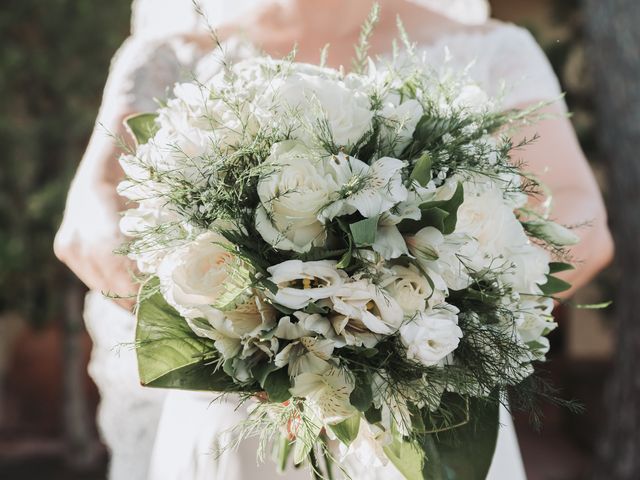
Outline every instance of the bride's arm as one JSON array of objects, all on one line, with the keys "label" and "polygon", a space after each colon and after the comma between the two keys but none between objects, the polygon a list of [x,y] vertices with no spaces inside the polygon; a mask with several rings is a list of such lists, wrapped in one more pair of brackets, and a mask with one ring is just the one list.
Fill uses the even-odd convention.
[{"label": "bride's arm", "polygon": [[[547,108],[545,113],[550,113],[550,118],[521,130],[518,134],[531,139],[536,132],[541,138],[515,154],[515,159],[522,159],[526,164],[526,170],[535,174],[551,191],[553,200],[551,213],[552,219],[566,226],[583,225],[573,231],[581,238],[580,243],[570,248],[570,255],[576,262],[576,269],[559,275],[573,284],[572,289],[562,295],[566,297],[585,284],[612,260],[614,247],[607,223],[607,215],[600,191],[591,169],[582,151],[573,128],[562,107],[558,104]],[[520,109],[528,106],[520,105]]]},{"label": "bride's arm", "polygon": [[129,114],[156,109],[156,99],[165,97],[167,87],[177,81],[182,73],[190,68],[178,60],[174,48],[182,48],[168,42],[152,42],[129,38],[114,58],[104,93],[102,103],[91,139],[69,190],[63,221],[55,238],[54,251],[58,258],[68,265],[89,288],[124,297],[117,302],[128,308],[132,306],[137,287],[132,280],[135,267],[132,261],[113,253],[125,240],[118,227],[121,212],[127,207],[123,198],[117,195],[116,186],[124,176],[117,159],[121,153],[115,137],[129,138],[123,126],[123,121]]},{"label": "bride's arm", "polygon": [[[63,220],[55,238],[54,249],[56,256],[67,265],[89,288],[126,297],[135,294],[136,288],[132,281],[133,262],[112,252],[125,240],[118,229],[119,213],[124,207],[123,199],[116,194],[116,186],[124,175],[117,161],[120,153],[113,135],[125,135],[121,121],[132,112],[123,92],[123,83],[129,79],[112,77],[109,81],[111,87],[106,89],[99,115],[87,149],[70,187]],[[132,298],[117,300],[122,305],[128,308],[133,304]]]}]

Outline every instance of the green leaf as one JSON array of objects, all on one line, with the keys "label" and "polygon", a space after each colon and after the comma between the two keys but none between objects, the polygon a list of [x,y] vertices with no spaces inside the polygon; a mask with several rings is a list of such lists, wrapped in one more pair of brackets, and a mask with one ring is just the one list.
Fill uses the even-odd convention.
[{"label": "green leaf", "polygon": [[347,446],[351,444],[356,438],[358,434],[361,419],[360,414],[357,414],[335,425],[330,425],[329,427],[340,441]]},{"label": "green leaf", "polygon": [[124,123],[138,145],[146,144],[155,134],[159,128],[155,121],[158,115],[155,113],[143,113],[129,116],[130,117],[125,118]]},{"label": "green leaf", "polygon": [[606,301],[608,302],[604,302],[593,304],[577,304],[573,305],[573,307],[579,309],[596,310],[605,309],[612,305],[613,301]]},{"label": "green leaf", "polygon": [[278,472],[283,474],[287,465],[288,459],[292,451],[293,442],[290,441],[285,435],[281,435],[280,437],[276,455],[277,460]]},{"label": "green leaf", "polygon": [[431,179],[431,175],[432,161],[431,156],[425,151],[419,158],[416,162],[412,171],[410,175],[410,179],[419,183],[423,187],[425,187]]},{"label": "green leaf", "polygon": [[403,440],[400,435],[394,435],[393,443],[382,448],[389,459],[405,478],[407,480],[424,480],[422,470],[424,456],[424,452],[414,444]]},{"label": "green leaf", "polygon": [[269,374],[275,371],[279,368],[272,362],[269,363],[261,362],[251,368],[251,372],[253,376],[258,382],[262,388],[265,388],[265,382]]},{"label": "green leaf", "polygon": [[568,263],[560,262],[552,262],[548,264],[550,269],[549,273],[552,274],[575,269],[576,268],[572,265]]},{"label": "green leaf", "polygon": [[211,357],[216,351],[212,340],[197,336],[173,307],[167,304],[157,288],[158,280],[154,278],[145,283],[140,290],[136,332],[137,356],[140,381],[144,386],[193,390],[221,391],[233,388],[234,384],[231,378],[221,370],[216,370],[211,364]]},{"label": "green leaf", "polygon": [[[462,480],[485,480],[492,462],[496,445],[499,427],[499,404],[496,392],[488,399],[469,398],[469,422],[462,426],[435,434],[427,435],[423,444],[425,459],[423,470],[424,478],[433,479]],[[465,401],[460,395],[456,401],[451,395],[443,400],[458,402]]]},{"label": "green leaf", "polygon": [[267,393],[270,401],[273,402],[285,402],[291,398],[291,394],[289,390],[291,387],[290,377],[289,377],[287,367],[269,373],[266,377],[263,387]]},{"label": "green leaf", "polygon": [[362,412],[368,411],[373,401],[373,395],[371,387],[371,379],[367,376],[361,376],[356,379],[355,389],[350,393],[350,403],[357,409]]},{"label": "green leaf", "polygon": [[309,421],[300,422],[299,427],[296,432],[296,438],[294,446],[294,464],[297,465],[304,461],[312,450],[319,436],[322,429],[322,423],[317,420],[313,421],[309,420]]},{"label": "green leaf", "polygon": [[571,284],[565,281],[551,275],[547,275],[547,283],[538,286],[542,289],[541,290],[544,295],[553,295],[567,290],[571,288]]},{"label": "green leaf", "polygon": [[349,225],[355,245],[359,247],[370,246],[376,241],[377,229],[379,219],[379,215],[365,219]]},{"label": "green leaf", "polygon": [[404,220],[399,226],[400,231],[404,233],[409,232],[415,232],[425,227],[430,226],[437,228],[444,234],[451,234],[455,229],[457,221],[457,213],[458,209],[464,200],[464,191],[462,183],[458,183],[455,192],[449,200],[426,202],[419,206],[422,213],[421,220]]}]

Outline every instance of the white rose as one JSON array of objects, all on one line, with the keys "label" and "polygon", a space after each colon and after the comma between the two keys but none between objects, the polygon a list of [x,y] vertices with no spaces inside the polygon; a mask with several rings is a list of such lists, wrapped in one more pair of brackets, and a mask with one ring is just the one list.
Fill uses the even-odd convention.
[{"label": "white rose", "polygon": [[435,283],[432,278],[431,283],[419,269],[414,265],[407,267],[396,265],[391,268],[390,275],[380,283],[402,308],[405,314],[410,316],[419,311],[427,310],[429,303],[438,304],[444,301],[445,296],[445,292],[434,289]]},{"label": "white rose", "polygon": [[322,208],[330,202],[330,196],[337,187],[330,177],[324,175],[322,161],[301,143],[294,141],[285,141],[274,145],[270,156],[265,163],[270,170],[259,180],[257,190],[261,203],[256,212],[256,228],[265,240],[276,249],[291,250],[298,252],[307,252],[312,246],[323,246],[327,236],[323,224],[317,217]]},{"label": "white rose", "polygon": [[340,146],[354,145],[370,130],[373,116],[368,95],[358,89],[351,89],[344,82],[325,70],[316,68],[297,69],[283,76],[277,77],[270,82],[263,94],[257,98],[256,102],[263,114],[262,123],[281,122],[294,128],[292,136],[305,142],[312,141],[324,124],[327,126],[334,142]]},{"label": "white rose", "polygon": [[346,277],[345,273],[337,269],[335,261],[319,261],[303,262],[299,260],[291,260],[272,266],[267,269],[270,275],[270,280],[277,285],[278,289],[276,295],[271,295],[274,302],[285,307],[296,310],[305,308],[309,303],[328,298],[338,293]]},{"label": "white rose", "polygon": [[427,366],[441,365],[446,357],[456,349],[462,336],[462,331],[458,326],[457,309],[451,305],[446,308],[440,308],[418,313],[415,317],[400,328],[400,339],[407,349],[407,358],[416,360]]},{"label": "white rose", "polygon": [[338,293],[331,297],[331,306],[334,311],[330,318],[336,334],[341,338],[336,340],[339,346],[348,345],[363,345],[367,347],[372,347],[378,342],[381,335],[390,335],[397,331],[403,319],[403,311],[396,301],[387,294],[378,286],[364,280],[343,284]]},{"label": "white rose", "polygon": [[526,244],[529,242],[524,229],[514,214],[513,207],[505,201],[502,191],[496,188],[476,192],[473,188],[473,181],[464,184],[465,191],[464,200],[457,213],[456,232],[465,234],[477,240],[479,244],[481,251],[495,257],[500,255],[507,247]]},{"label": "white rose", "polygon": [[201,307],[214,305],[221,295],[228,291],[228,284],[234,281],[230,275],[236,266],[237,258],[222,245],[227,243],[223,237],[216,233],[208,231],[202,234],[193,241],[178,248],[164,258],[158,269],[158,275],[163,296],[180,314],[188,318],[194,318],[202,315]]}]

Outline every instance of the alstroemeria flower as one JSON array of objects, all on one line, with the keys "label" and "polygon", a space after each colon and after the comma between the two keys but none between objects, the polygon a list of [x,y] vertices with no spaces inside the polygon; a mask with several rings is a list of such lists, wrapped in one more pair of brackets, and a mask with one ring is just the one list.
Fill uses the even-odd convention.
[{"label": "alstroemeria flower", "polygon": [[319,261],[303,262],[299,260],[290,260],[268,268],[267,270],[271,275],[269,279],[279,287],[276,294],[271,296],[273,301],[283,306],[294,310],[303,309],[311,302],[329,297],[336,294],[344,282],[346,275],[343,271],[337,270],[335,261]]},{"label": "alstroemeria flower", "polygon": [[288,365],[289,376],[296,376],[302,373],[319,373],[326,370],[328,366],[327,362],[331,357],[335,344],[333,340],[324,338],[324,335],[332,333],[329,320],[318,314],[308,314],[298,311],[293,314],[298,323],[293,323],[290,316],[281,318],[274,333],[274,337],[290,340],[294,340],[282,349],[275,357],[275,366],[282,367]]},{"label": "alstroemeria flower", "polygon": [[331,171],[337,184],[342,186],[337,193],[337,199],[323,209],[320,213],[320,218],[330,220],[338,216],[351,214],[357,211],[363,216],[368,218],[384,213],[400,202],[406,200],[408,196],[408,189],[403,185],[401,172],[406,162],[390,157],[384,157],[377,160],[371,165],[340,152],[327,161],[327,171]]},{"label": "alstroemeria flower", "polygon": [[350,395],[354,388],[353,381],[346,375],[344,371],[336,367],[329,366],[327,370],[321,373],[303,373],[295,377],[293,387],[289,390],[294,397],[305,398],[311,408],[322,421],[327,424],[336,424],[352,416],[357,410],[350,404]]}]

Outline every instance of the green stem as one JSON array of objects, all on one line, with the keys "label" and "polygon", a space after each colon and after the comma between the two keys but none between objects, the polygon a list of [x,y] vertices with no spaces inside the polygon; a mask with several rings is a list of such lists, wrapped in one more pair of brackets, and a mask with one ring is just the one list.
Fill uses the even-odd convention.
[{"label": "green stem", "polygon": [[309,459],[311,466],[312,473],[315,480],[324,480],[314,449],[312,448],[309,453]]}]

